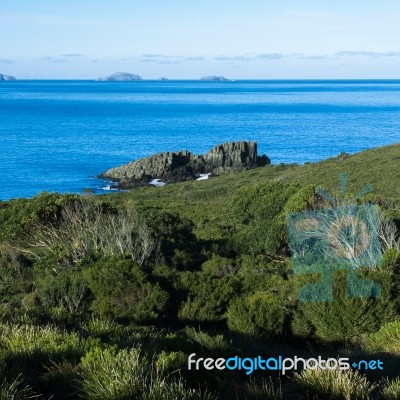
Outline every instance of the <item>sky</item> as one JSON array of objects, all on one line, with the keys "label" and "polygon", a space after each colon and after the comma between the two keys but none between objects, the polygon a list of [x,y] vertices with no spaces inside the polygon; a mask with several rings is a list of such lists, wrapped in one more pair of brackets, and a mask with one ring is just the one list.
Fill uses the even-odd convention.
[{"label": "sky", "polygon": [[221,75],[234,79],[400,79],[400,2],[396,0],[301,0],[229,0],[112,0],[70,0],[66,1],[48,0],[0,0],[0,73],[13,75],[20,79],[93,79],[119,71],[139,74],[145,79],[156,79],[162,76],[172,79],[196,79],[208,75]]}]

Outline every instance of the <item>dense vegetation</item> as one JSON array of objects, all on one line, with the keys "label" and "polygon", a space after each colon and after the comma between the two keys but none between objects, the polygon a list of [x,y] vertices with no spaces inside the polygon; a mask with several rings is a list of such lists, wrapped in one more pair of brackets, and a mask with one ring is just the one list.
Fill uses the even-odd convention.
[{"label": "dense vegetation", "polygon": [[[283,398],[400,399],[400,373],[398,369],[400,353],[400,184],[400,146],[392,146],[303,166],[289,165],[271,166],[203,181],[183,183],[157,188],[148,187],[108,196],[41,194],[31,199],[20,199],[0,203],[0,399],[40,399],[278,399]],[[356,273],[380,283],[382,294],[378,297],[350,298],[345,290],[346,271],[334,271],[334,301],[305,303],[298,300],[299,287],[319,279],[317,274],[299,275],[293,274],[285,219],[289,213],[326,207],[315,187],[320,185],[333,192],[338,190],[338,174],[344,171],[349,173],[348,199],[367,183],[374,184],[374,192],[358,200],[378,205],[383,258],[375,268],[359,268]],[[255,372],[250,378],[242,371],[187,371],[187,356],[192,353],[205,357],[254,356],[348,357],[379,358],[384,361],[385,370],[364,372],[306,371],[282,377]]]}]

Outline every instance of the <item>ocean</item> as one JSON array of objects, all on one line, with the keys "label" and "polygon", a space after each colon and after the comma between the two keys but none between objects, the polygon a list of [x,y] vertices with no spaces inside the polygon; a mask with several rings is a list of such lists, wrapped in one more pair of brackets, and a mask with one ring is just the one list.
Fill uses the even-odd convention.
[{"label": "ocean", "polygon": [[85,187],[100,193],[106,193],[110,184],[95,177],[109,168],[158,152],[187,149],[196,153],[206,152],[215,145],[228,141],[252,140],[258,142],[259,152],[267,154],[274,163],[296,163],[313,162],[337,155],[341,152],[353,153],[373,147],[400,142],[400,81],[242,81],[220,82],[180,81],[147,81],[124,83],[84,81],[26,81],[0,82],[0,200],[22,197],[30,197],[42,191],[68,193],[81,193]]}]

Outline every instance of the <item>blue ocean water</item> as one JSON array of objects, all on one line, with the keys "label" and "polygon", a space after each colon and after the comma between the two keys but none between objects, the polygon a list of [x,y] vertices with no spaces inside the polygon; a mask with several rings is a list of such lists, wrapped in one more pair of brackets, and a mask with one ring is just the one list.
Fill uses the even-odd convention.
[{"label": "blue ocean water", "polygon": [[111,167],[161,151],[188,149],[197,153],[203,153],[215,145],[227,141],[253,140],[258,142],[260,153],[266,153],[274,163],[315,161],[336,155],[343,151],[351,153],[400,141],[400,81],[244,81],[222,82],[178,81],[147,81],[127,83],[104,83],[88,81],[19,81],[0,82],[0,200],[32,196],[44,190],[51,191],[81,193],[84,188],[91,188],[100,194],[107,183],[94,177]]}]

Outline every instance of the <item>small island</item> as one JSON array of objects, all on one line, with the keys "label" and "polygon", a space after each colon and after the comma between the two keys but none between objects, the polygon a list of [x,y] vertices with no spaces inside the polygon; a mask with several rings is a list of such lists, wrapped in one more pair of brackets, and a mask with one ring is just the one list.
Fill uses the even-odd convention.
[{"label": "small island", "polygon": [[211,81],[216,82],[229,81],[228,79],[223,76],[206,76],[199,79],[202,81]]},{"label": "small island", "polygon": [[0,81],[16,81],[16,78],[13,76],[6,75],[2,74],[0,74]]},{"label": "small island", "polygon": [[108,76],[99,78],[97,81],[106,82],[124,82],[137,81],[141,81],[142,77],[138,75],[124,72],[118,72]]},{"label": "small island", "polygon": [[165,77],[161,77],[160,76],[159,81],[168,81],[169,79]]}]

